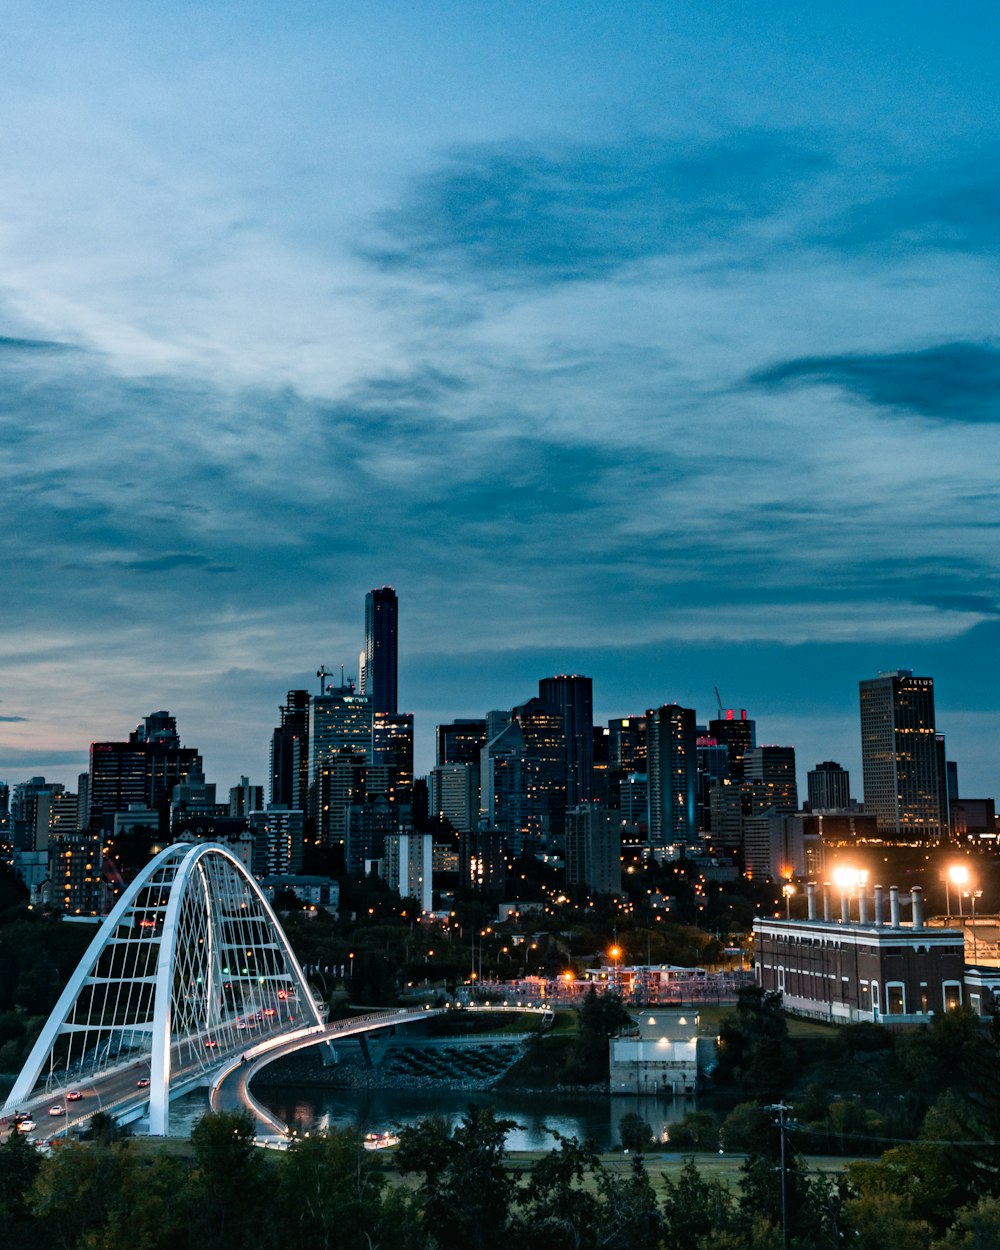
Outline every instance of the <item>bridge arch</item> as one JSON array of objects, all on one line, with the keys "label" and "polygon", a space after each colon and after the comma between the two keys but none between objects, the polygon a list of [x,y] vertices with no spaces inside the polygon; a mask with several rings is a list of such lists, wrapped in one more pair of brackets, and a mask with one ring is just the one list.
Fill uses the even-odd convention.
[{"label": "bridge arch", "polygon": [[136,1097],[136,1069],[148,1080],[149,1131],[157,1136],[168,1133],[170,1092],[207,1076],[224,1060],[271,1039],[322,1031],[323,1021],[299,964],[271,906],[247,868],[226,846],[213,843],[176,843],[157,855],[125,890],[95,936],[43,1028],[7,1100],[5,1112],[76,1089],[95,1093],[101,1110]]}]

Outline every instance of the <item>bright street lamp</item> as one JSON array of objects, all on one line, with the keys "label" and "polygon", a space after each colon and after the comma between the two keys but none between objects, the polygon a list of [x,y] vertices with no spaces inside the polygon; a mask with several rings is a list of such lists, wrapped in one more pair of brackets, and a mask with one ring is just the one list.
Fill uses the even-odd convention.
[{"label": "bright street lamp", "polygon": [[794,884],[788,882],[782,888],[782,892],[785,898],[786,906],[786,920],[790,920],[790,899],[796,892]]},{"label": "bright street lamp", "polygon": [[946,892],[946,905],[948,917],[950,918],[950,900],[949,883],[954,884],[957,888],[959,911],[959,917],[962,918],[962,889],[968,884],[970,877],[968,866],[959,863],[950,865],[945,876]]}]

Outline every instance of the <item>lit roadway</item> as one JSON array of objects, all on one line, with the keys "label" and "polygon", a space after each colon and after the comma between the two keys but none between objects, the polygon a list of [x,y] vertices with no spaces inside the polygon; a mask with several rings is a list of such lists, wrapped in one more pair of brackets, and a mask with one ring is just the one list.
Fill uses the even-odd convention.
[{"label": "lit roadway", "polygon": [[209,1096],[212,1110],[249,1111],[256,1120],[258,1139],[265,1143],[268,1139],[287,1140],[289,1128],[254,1099],[249,1090],[251,1078],[275,1059],[322,1042],[329,1042],[423,1019],[444,1013],[442,1008],[428,1009],[424,1008],[385,1011],[333,1022],[319,1032],[281,1042],[277,1040],[247,1051],[245,1060],[241,1057],[230,1057],[225,1066],[220,1066]]},{"label": "lit roadway", "polygon": [[[286,1138],[288,1129],[250,1096],[248,1086],[252,1077],[274,1059],[321,1043],[401,1025],[441,1013],[441,1009],[402,1009],[372,1013],[322,1026],[307,1026],[290,1035],[246,1039],[246,1045],[219,1056],[217,1064],[207,1070],[201,1061],[180,1062],[180,1046],[174,1045],[171,1054],[171,1095],[176,1096],[196,1086],[210,1083],[212,1110],[249,1110],[256,1120],[258,1136]],[[135,1118],[148,1101],[148,1087],[139,1087],[137,1081],[150,1079],[148,1056],[101,1075],[98,1079],[81,1078],[78,1083],[36,1094],[16,1109],[33,1119],[37,1126],[27,1135],[33,1140],[48,1140],[82,1126],[99,1111],[120,1119]],[[13,1114],[0,1124],[0,1140],[6,1140],[13,1126]],[[66,1092],[76,1090],[82,1097],[77,1101],[66,1101]],[[51,1116],[48,1108],[58,1105],[64,1108],[64,1115]],[[190,1041],[185,1038],[184,1048],[189,1049]]]}]

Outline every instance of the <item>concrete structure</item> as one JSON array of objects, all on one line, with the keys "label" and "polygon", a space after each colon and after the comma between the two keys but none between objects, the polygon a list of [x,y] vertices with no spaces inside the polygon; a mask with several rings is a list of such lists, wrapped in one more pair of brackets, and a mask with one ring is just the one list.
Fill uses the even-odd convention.
[{"label": "concrete structure", "polygon": [[610,1070],[609,1089],[612,1094],[690,1095],[697,1091],[700,1074],[715,1050],[714,1039],[700,1039],[706,1044],[699,1046],[698,1029],[699,1017],[692,1012],[654,1010],[640,1014],[634,1034],[613,1038],[610,1043]]},{"label": "concrete structure", "polygon": [[965,969],[964,937],[961,930],[930,928],[924,924],[921,888],[910,890],[911,923],[902,923],[899,890],[894,886],[889,890],[887,914],[884,888],[876,885],[871,900],[863,883],[857,900],[846,888],[835,896],[827,884],[819,895],[815,883],[808,883],[807,920],[754,919],[754,959],[757,981],[764,989],[780,991],[789,1012],[841,1023],[872,1022],[900,1026],[926,1022],[930,1015],[962,1004]]}]

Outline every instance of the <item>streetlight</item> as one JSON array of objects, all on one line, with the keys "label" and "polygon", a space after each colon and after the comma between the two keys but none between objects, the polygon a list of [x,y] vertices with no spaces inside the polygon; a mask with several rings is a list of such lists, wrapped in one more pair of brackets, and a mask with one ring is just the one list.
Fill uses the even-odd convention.
[{"label": "streetlight", "polygon": [[978,963],[977,937],[976,930],[976,903],[977,899],[981,898],[983,893],[982,889],[973,889],[964,893],[969,897],[971,906],[971,916],[974,956],[973,963]]},{"label": "streetlight", "polygon": [[618,962],[622,953],[621,949],[618,945],[613,945],[608,952],[614,963],[614,968],[613,983],[617,989],[619,981],[618,968]]},{"label": "streetlight", "polygon": [[962,887],[968,884],[969,878],[969,871],[967,866],[963,864],[952,864],[948,869],[945,875],[947,920],[950,919],[950,895],[949,884],[956,884],[959,904],[959,917],[962,918]]},{"label": "streetlight", "polygon": [[786,920],[790,920],[790,899],[796,892],[795,887],[790,881],[782,886],[782,894],[784,895],[786,906]]}]

